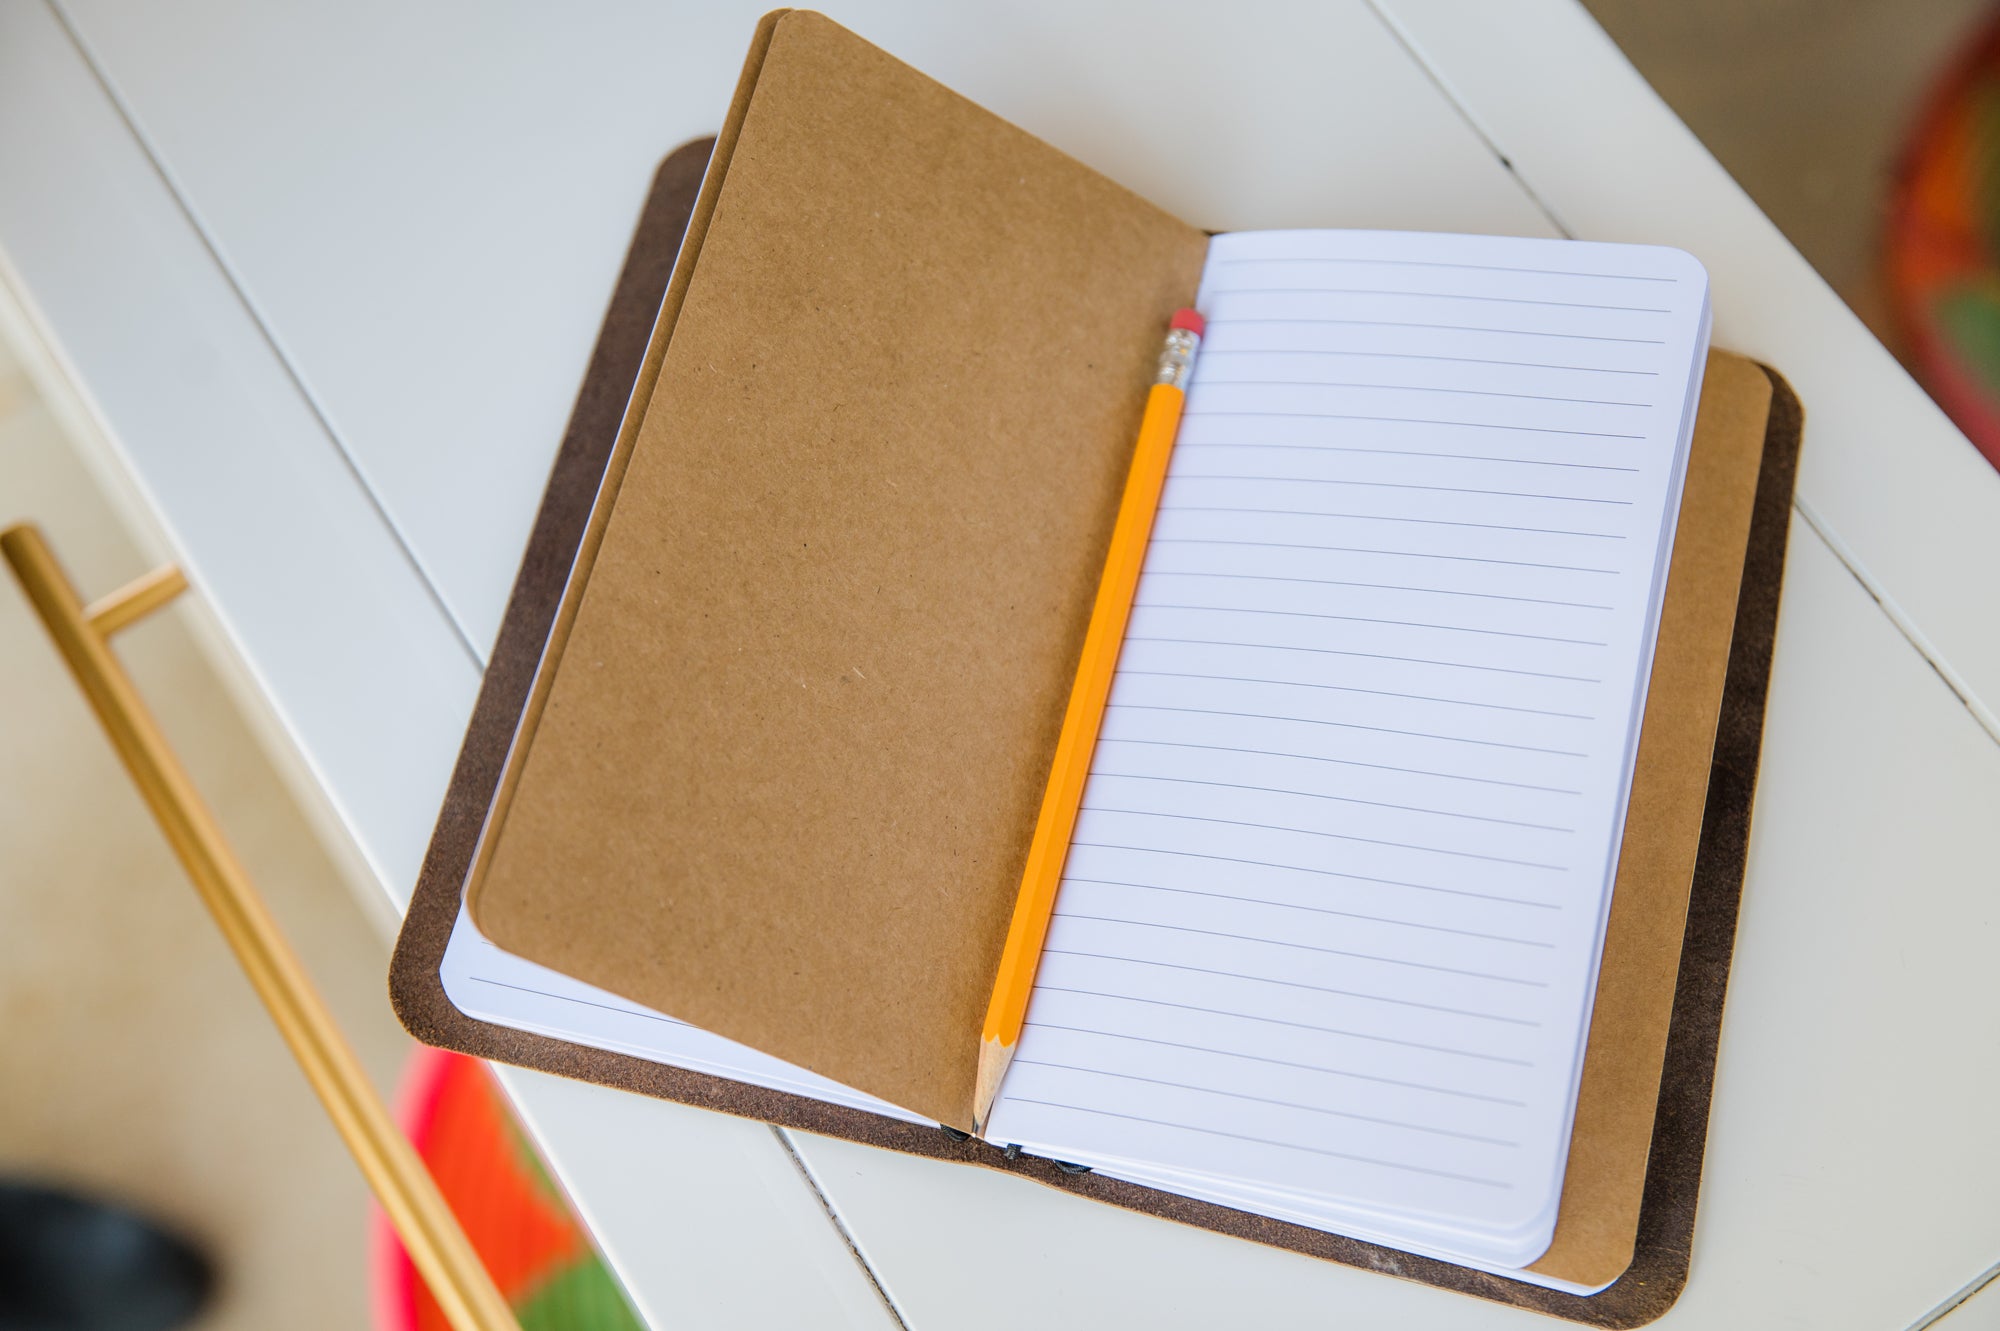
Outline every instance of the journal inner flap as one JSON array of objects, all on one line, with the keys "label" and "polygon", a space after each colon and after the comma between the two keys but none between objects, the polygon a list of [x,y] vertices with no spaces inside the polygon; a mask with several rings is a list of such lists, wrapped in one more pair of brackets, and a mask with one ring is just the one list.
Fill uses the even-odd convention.
[{"label": "journal inner flap", "polygon": [[1711,352],[1707,361],[1600,966],[1555,1235],[1531,1270],[1589,1287],[1610,1281],[1629,1266],[1634,1250],[1710,771],[1772,394],[1770,380],[1754,362],[1726,352]]},{"label": "journal inner flap", "polygon": [[531,742],[509,759],[511,796],[469,889],[475,922],[500,947],[950,1124],[967,1125],[977,1038],[1165,320],[1196,291],[1206,236],[816,15],[799,10],[775,20],[699,243],[682,256],[681,300],[650,397],[568,628],[544,666]]}]

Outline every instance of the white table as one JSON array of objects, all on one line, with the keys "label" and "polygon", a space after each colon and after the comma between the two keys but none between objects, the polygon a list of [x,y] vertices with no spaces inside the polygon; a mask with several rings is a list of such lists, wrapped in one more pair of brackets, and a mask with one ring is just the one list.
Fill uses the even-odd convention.
[{"label": "white table", "polygon": [[[1809,418],[1742,921],[1724,1033],[1691,1283],[1666,1326],[1896,1328],[1922,1325],[2000,1270],[1999,897],[1991,836],[2000,804],[2000,482],[1569,0],[1364,0],[1292,5],[1033,0],[983,7],[859,0],[831,8],[849,26],[1194,222],[1211,227],[1397,226],[1666,242],[1694,251],[1714,277],[1718,342],[1777,364],[1801,391]],[[309,11],[242,0],[9,2],[0,9],[0,259],[392,901],[407,898],[543,480],[654,161],[718,123],[759,3],[551,6],[355,2]],[[658,1326],[1534,1326],[1529,1315],[1080,1202],[1021,1182],[528,1074],[506,1075],[516,1103],[643,1312]],[[1946,1314],[1946,1329],[1992,1313],[1993,1290]]]}]

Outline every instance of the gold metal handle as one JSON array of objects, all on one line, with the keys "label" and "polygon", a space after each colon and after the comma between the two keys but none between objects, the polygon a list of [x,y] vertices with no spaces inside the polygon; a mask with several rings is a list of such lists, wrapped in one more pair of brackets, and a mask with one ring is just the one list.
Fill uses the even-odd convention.
[{"label": "gold metal handle", "polygon": [[36,526],[21,523],[0,532],[0,547],[165,835],[359,1166],[442,1311],[456,1331],[519,1331],[515,1319],[421,1161],[376,1095],[344,1037],[110,647],[109,635],[168,603],[188,585],[177,568],[163,568],[88,606],[83,605]]}]

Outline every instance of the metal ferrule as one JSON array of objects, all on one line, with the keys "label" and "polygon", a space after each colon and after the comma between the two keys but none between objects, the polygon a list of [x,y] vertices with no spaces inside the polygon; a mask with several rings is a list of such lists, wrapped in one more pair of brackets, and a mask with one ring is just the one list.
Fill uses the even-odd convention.
[{"label": "metal ferrule", "polygon": [[1201,339],[1197,334],[1187,329],[1174,329],[1169,331],[1159,360],[1156,383],[1185,390],[1191,371],[1194,356]]}]

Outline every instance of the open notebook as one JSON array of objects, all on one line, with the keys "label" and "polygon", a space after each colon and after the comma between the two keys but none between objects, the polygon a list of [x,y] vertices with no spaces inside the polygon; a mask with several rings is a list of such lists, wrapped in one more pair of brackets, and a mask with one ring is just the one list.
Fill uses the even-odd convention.
[{"label": "open notebook", "polygon": [[[1178,1193],[1488,1269],[1515,1270],[1544,1252],[1554,1223],[1708,333],[1707,280],[1686,254],[1647,247],[1423,234],[1291,231],[1218,235],[1208,245],[1196,304],[1209,321],[1022,1044],[989,1126],[988,1139]],[[474,1017],[916,1122],[933,1119],[496,948],[461,917],[441,970],[451,1002]]]}]

